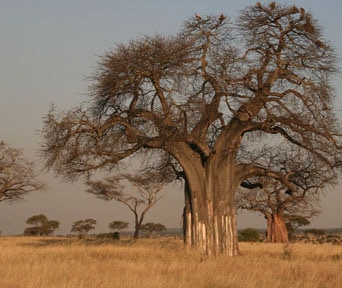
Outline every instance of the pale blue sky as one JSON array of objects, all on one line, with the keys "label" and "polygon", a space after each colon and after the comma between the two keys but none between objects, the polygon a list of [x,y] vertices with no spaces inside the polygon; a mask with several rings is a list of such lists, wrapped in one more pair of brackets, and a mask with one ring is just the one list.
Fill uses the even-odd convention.
[{"label": "pale blue sky", "polygon": [[[195,13],[202,14],[224,13],[230,16],[234,16],[247,5],[253,5],[257,1],[201,0],[168,0],[123,1],[87,0],[0,0],[0,34],[1,38],[0,61],[0,139],[18,148],[23,148],[26,155],[34,161],[40,140],[37,130],[41,128],[41,119],[47,112],[52,102],[62,109],[67,109],[83,100],[89,83],[84,79],[91,74],[99,56],[118,43],[142,36],[158,33],[169,34],[177,32],[183,21]],[[61,222],[61,233],[68,233],[74,221],[90,217],[98,220],[97,232],[109,230],[105,227],[113,220],[123,220],[131,222],[132,216],[126,208],[112,202],[104,202],[84,192],[84,187],[78,183],[61,183],[50,174],[41,173],[41,179],[48,183],[48,191],[30,194],[25,202],[10,204],[0,203],[0,229],[5,234],[22,233],[27,218],[35,214],[42,213]],[[342,56],[342,16],[342,1],[302,0],[304,1],[278,1],[282,3],[296,4],[312,12],[319,21],[325,32],[326,37],[334,44],[340,57]],[[183,200],[182,189],[168,189],[160,203],[151,211],[146,220],[162,223],[169,227],[179,227]],[[342,192],[341,186],[328,192],[322,202],[323,214],[311,222],[313,227],[342,227],[342,221]],[[255,215],[239,217],[239,228],[254,227],[266,227],[263,218]],[[342,109],[342,82],[340,77],[336,79],[337,95],[336,109]],[[341,120],[342,112],[337,112]]]}]

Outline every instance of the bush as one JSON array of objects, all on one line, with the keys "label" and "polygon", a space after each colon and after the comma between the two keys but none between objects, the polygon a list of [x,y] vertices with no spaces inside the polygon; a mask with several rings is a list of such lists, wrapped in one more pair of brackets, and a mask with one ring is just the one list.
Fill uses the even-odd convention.
[{"label": "bush", "polygon": [[102,233],[96,234],[96,238],[99,239],[105,239],[112,240],[112,239],[116,240],[120,240],[121,236],[120,232],[116,231],[117,232],[112,232]]},{"label": "bush", "polygon": [[112,233],[112,239],[119,240],[120,240],[120,232],[116,231],[117,232]]},{"label": "bush", "polygon": [[323,229],[307,229],[309,230],[305,230],[304,233],[304,234],[308,235],[306,234],[312,234],[318,236],[320,236],[326,233],[325,232]]},{"label": "bush", "polygon": [[256,229],[250,228],[249,228],[242,230],[239,234],[239,241],[244,242],[259,242],[260,240],[260,234]]},{"label": "bush", "polygon": [[100,234],[96,234],[96,238],[101,239],[112,239],[113,237],[113,233],[98,233]]}]

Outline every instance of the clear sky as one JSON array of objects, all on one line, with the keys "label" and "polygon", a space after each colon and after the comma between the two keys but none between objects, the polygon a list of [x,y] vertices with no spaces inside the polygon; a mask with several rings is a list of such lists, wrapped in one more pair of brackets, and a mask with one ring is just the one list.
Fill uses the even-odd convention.
[{"label": "clear sky", "polygon": [[[50,104],[55,103],[59,109],[67,109],[83,101],[89,84],[85,78],[91,74],[100,56],[118,43],[125,42],[143,35],[152,35],[156,33],[170,34],[178,31],[183,21],[195,13],[202,14],[223,13],[233,17],[246,6],[256,4],[255,0],[232,1],[228,0],[87,0],[0,0],[0,139],[17,148],[22,148],[27,157],[35,162],[38,172],[40,167],[36,155],[39,146],[40,138],[38,131],[42,126],[42,118],[48,111]],[[49,185],[46,191],[33,193],[20,203],[0,203],[0,230],[5,234],[19,234],[23,232],[26,219],[33,215],[42,213],[61,222],[60,233],[69,233],[71,226],[74,221],[91,217],[99,221],[96,232],[106,232],[109,221],[118,220],[129,221],[132,229],[132,215],[127,208],[113,202],[104,202],[85,192],[82,183],[63,183],[50,174],[40,172],[40,178]],[[342,1],[302,0],[304,1],[278,1],[301,6],[313,13],[323,27],[326,38],[330,40],[336,48],[340,59],[342,55]],[[163,199],[148,213],[146,221],[160,222],[169,227],[179,227],[183,205],[182,187],[174,186],[165,190]],[[342,183],[334,189],[330,189],[322,201],[323,214],[312,221],[311,227],[342,227]],[[238,228],[267,226],[263,218],[254,214],[244,213],[238,217]],[[337,90],[336,109],[342,110],[342,80],[340,75],[335,82]],[[338,116],[342,120],[342,112],[337,112]]]}]

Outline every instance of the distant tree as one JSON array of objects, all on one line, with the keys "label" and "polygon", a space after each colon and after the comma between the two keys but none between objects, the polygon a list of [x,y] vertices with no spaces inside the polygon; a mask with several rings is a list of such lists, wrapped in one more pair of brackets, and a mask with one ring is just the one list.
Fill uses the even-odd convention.
[{"label": "distant tree", "polygon": [[142,225],[141,226],[141,230],[143,231],[147,231],[149,235],[149,236],[154,233],[159,232],[166,230],[166,228],[163,224],[157,223],[149,222]]},{"label": "distant tree", "polygon": [[58,221],[54,220],[48,220],[48,219],[45,215],[41,214],[37,215],[35,215],[27,219],[26,223],[35,226],[25,228],[24,233],[24,235],[37,235],[35,236],[51,235],[55,230],[59,228],[60,223]]},{"label": "distant tree", "polygon": [[13,148],[1,141],[0,142],[0,202],[5,201],[16,201],[22,199],[24,195],[25,195],[33,191],[41,190],[44,188],[44,184],[39,181],[34,173],[33,168],[33,164],[26,159],[25,159],[21,150]]},{"label": "distant tree", "polygon": [[[296,228],[301,225],[306,225],[309,219],[319,214],[319,204],[320,196],[329,185],[336,184],[337,177],[335,172],[331,168],[326,166],[325,162],[300,149],[295,148],[287,145],[283,145],[272,149],[265,147],[261,149],[259,154],[250,157],[255,164],[262,163],[273,170],[277,169],[285,174],[292,187],[289,190],[289,186],[271,177],[257,177],[251,179],[240,188],[235,199],[236,208],[259,212],[263,214],[267,220],[267,242],[288,242],[288,227]],[[253,186],[253,190],[248,189],[248,186]]]},{"label": "distant tree", "polygon": [[89,218],[91,219],[81,220],[77,221],[73,223],[72,227],[71,232],[79,233],[82,236],[86,235],[89,231],[95,229],[95,226],[97,222],[96,220]]},{"label": "distant tree", "polygon": [[289,217],[288,221],[286,223],[288,231],[294,232],[295,231],[300,227],[306,226],[310,224],[310,222],[307,218],[303,217]]},{"label": "distant tree", "polygon": [[109,224],[109,228],[115,231],[116,231],[120,232],[123,228],[124,229],[128,228],[129,224],[128,222],[118,221],[114,221]]},{"label": "distant tree", "polygon": [[114,230],[113,234],[113,238],[118,239],[120,238],[121,230],[124,229],[128,228],[129,223],[128,222],[118,221],[114,221],[110,223],[109,226],[110,229]]},{"label": "distant tree", "polygon": [[[163,184],[151,173],[146,172],[138,175],[124,174],[117,176],[108,177],[103,180],[97,181],[88,181],[87,183],[88,187],[87,192],[91,193],[97,196],[98,198],[106,200],[114,200],[122,203],[127,206],[134,215],[135,225],[134,239],[139,239],[139,232],[145,216],[149,209],[151,209],[161,197],[159,194],[163,186]],[[126,191],[128,190],[133,192]]]},{"label": "distant tree", "polygon": [[294,235],[295,231],[300,227],[306,226],[310,224],[310,222],[307,218],[301,217],[289,217],[289,219],[287,219],[286,226],[287,231],[288,233],[288,237],[290,241],[294,239],[295,238]]}]

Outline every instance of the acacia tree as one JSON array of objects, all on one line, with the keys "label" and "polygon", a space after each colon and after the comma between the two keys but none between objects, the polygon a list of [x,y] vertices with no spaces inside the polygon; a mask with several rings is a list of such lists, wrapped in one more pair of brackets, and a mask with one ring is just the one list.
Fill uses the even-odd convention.
[{"label": "acacia tree", "polygon": [[71,232],[75,232],[78,233],[83,236],[85,235],[91,230],[95,229],[95,226],[97,222],[95,219],[88,218],[90,219],[81,220],[74,222],[72,226]]},{"label": "acacia tree", "polygon": [[146,223],[141,226],[141,230],[146,231],[148,232],[148,236],[150,237],[152,233],[159,232],[166,230],[166,228],[163,224],[159,223],[147,222],[149,223]]},{"label": "acacia tree", "polygon": [[21,150],[13,148],[3,142],[0,141],[0,202],[5,201],[16,201],[22,199],[23,196],[33,191],[42,190],[44,186],[36,177],[33,170],[33,164],[26,159],[25,159]]},{"label": "acacia tree", "polygon": [[300,227],[306,226],[310,224],[309,217],[308,218],[300,217],[290,217],[290,219],[286,222],[286,226],[288,233],[288,237],[290,241],[294,239],[295,237],[294,232]]},{"label": "acacia tree", "polygon": [[120,233],[122,229],[124,229],[128,228],[129,224],[128,222],[120,221],[114,221],[109,224],[109,228],[116,231]]},{"label": "acacia tree", "polygon": [[122,203],[127,206],[134,215],[135,227],[133,238],[138,240],[142,223],[147,212],[159,201],[161,197],[159,194],[163,186],[159,179],[154,178],[150,173],[145,173],[140,175],[123,174],[121,175],[108,177],[103,180],[87,181],[88,188],[87,192],[94,194],[100,199],[109,200],[114,200]]},{"label": "acacia tree", "polygon": [[26,223],[34,226],[30,227],[26,227],[24,231],[24,235],[36,235],[40,236],[47,235],[51,235],[55,230],[59,228],[60,223],[58,221],[54,220],[50,220],[43,214],[38,214],[40,215],[35,215],[27,219]]},{"label": "acacia tree", "polygon": [[118,221],[114,221],[110,223],[109,226],[110,229],[114,230],[113,237],[113,238],[118,239],[120,238],[120,234],[122,229],[124,229],[128,228],[129,224],[128,222]]},{"label": "acacia tree", "polygon": [[46,165],[68,179],[102,168],[112,168],[129,156],[151,150],[172,155],[182,168],[186,177],[188,192],[186,204],[187,234],[188,244],[210,255],[223,254],[233,256],[239,254],[234,199],[235,194],[240,184],[246,179],[259,176],[274,177],[295,191],[284,171],[271,171],[267,167],[241,162],[237,157],[241,147],[241,142],[250,132],[261,131],[277,138],[281,137],[315,154],[331,165],[335,165],[340,136],[332,108],[334,96],[330,81],[336,70],[336,57],[333,49],[323,37],[316,21],[311,14],[295,6],[284,6],[273,2],[266,5],[257,4],[244,9],[232,26],[223,15],[202,17],[197,15],[187,21],[179,34],[169,37],[159,35],[143,38],[119,45],[115,49],[104,54],[92,76],[93,84],[90,88],[89,101],[79,108],[59,114],[53,107],[45,119],[43,131],[44,144],[42,150]]},{"label": "acacia tree", "polygon": [[[288,175],[288,180],[294,185],[295,189],[290,189],[285,185],[279,181],[270,177],[258,177],[250,179],[250,184],[240,188],[235,199],[237,209],[244,209],[262,213],[267,221],[267,242],[288,243],[288,223],[298,223],[295,225],[306,224],[311,217],[319,215],[319,204],[320,196],[329,185],[336,184],[336,172],[318,158],[311,154],[296,147],[284,144],[272,149],[263,147],[259,153],[254,153],[254,157],[250,155],[249,160],[260,165],[267,165],[269,169],[282,171]],[[249,185],[258,189],[249,190]]]}]

